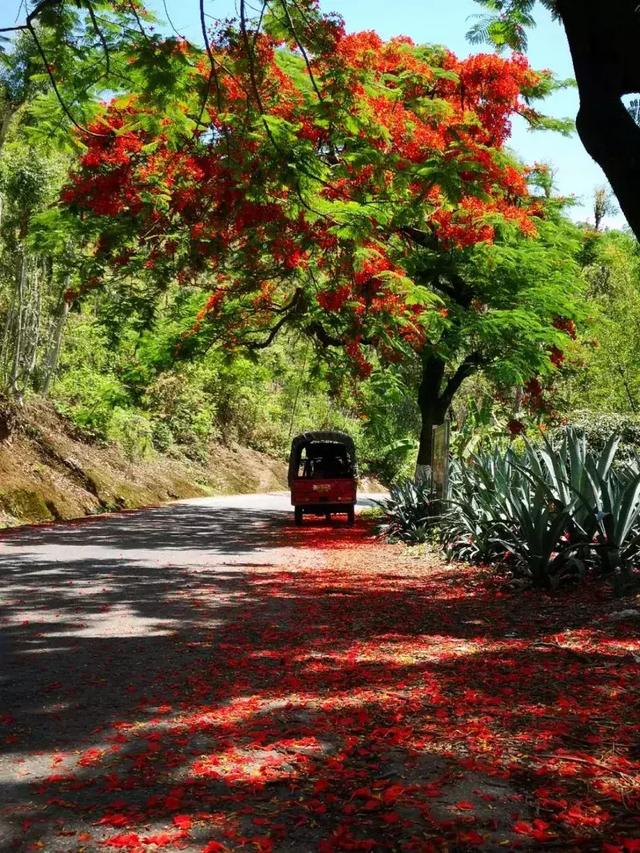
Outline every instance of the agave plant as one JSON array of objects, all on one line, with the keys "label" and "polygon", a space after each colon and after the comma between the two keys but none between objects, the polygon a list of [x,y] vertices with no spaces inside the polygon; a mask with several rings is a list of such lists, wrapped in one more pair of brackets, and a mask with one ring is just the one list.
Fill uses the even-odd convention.
[{"label": "agave plant", "polygon": [[527,451],[522,464],[533,476],[546,483],[562,506],[572,505],[573,509],[567,531],[570,541],[574,543],[591,543],[597,529],[596,517],[599,489],[598,482],[608,480],[612,475],[614,458],[619,444],[619,437],[612,436],[599,455],[589,449],[584,436],[579,436],[574,429],[568,428],[559,447],[555,449],[545,438],[542,446],[537,448],[527,445]]},{"label": "agave plant", "polygon": [[451,491],[448,508],[441,521],[441,527],[443,543],[448,556],[475,562],[490,562],[504,549],[501,545],[508,516],[505,500],[518,473],[510,463],[512,452],[508,451],[504,454],[480,454],[471,458],[469,464],[457,463],[453,465],[450,477]]},{"label": "agave plant", "polygon": [[435,496],[431,491],[429,485],[424,483],[416,483],[412,480],[406,479],[392,486],[389,493],[389,498],[376,502],[384,512],[384,521],[379,527],[379,532],[387,537],[391,541],[401,541],[413,544],[419,544],[428,540],[434,521]]},{"label": "agave plant", "polygon": [[567,530],[567,540],[585,553],[589,551],[599,554],[603,570],[617,576],[628,575],[630,562],[638,552],[640,512],[640,473],[636,459],[615,465],[615,459],[620,440],[619,436],[611,436],[600,453],[590,450],[584,437],[579,437],[574,430],[568,429],[559,448],[555,450],[546,440],[543,448],[528,448],[527,462],[530,474],[541,482],[545,476],[549,487],[563,505],[571,507]]},{"label": "agave plant", "polygon": [[[640,463],[638,459],[616,460],[619,438],[613,435],[600,451],[593,450],[576,430],[569,428],[555,445],[545,439],[537,446],[527,443],[520,454],[512,449],[478,453],[465,462],[453,462],[450,473],[451,495],[438,521],[444,549],[450,557],[476,562],[501,562],[508,553],[514,567],[540,586],[555,586],[568,576],[575,577],[598,565],[606,572],[612,572],[620,589],[628,579],[633,561],[640,557]],[[393,538],[416,542],[428,539],[434,519],[434,497],[425,487],[406,481],[393,489],[389,500],[381,504],[387,516],[385,532]]]},{"label": "agave plant", "polygon": [[527,472],[518,489],[512,491],[507,500],[510,516],[512,537],[502,543],[519,561],[535,586],[557,586],[567,574],[584,573],[584,565],[576,556],[576,543],[572,543],[568,534],[577,505],[582,499],[575,495],[566,505],[559,501],[548,484],[538,477]]},{"label": "agave plant", "polygon": [[614,473],[606,478],[597,475],[596,483],[598,490],[597,510],[598,542],[595,547],[601,553],[604,570],[612,573],[616,579],[616,586],[620,592],[628,580],[632,561],[638,556],[640,540],[640,473],[626,470],[621,474]]}]

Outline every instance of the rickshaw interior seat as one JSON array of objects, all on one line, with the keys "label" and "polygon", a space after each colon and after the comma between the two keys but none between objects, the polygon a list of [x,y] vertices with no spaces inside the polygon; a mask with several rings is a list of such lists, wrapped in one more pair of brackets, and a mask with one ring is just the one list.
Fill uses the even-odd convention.
[{"label": "rickshaw interior seat", "polygon": [[290,458],[289,479],[296,479],[352,479],[357,477],[357,468],[353,443],[349,436],[341,433],[320,432],[304,434],[294,439]]},{"label": "rickshaw interior seat", "polygon": [[329,451],[324,448],[315,452],[312,448],[308,448],[306,458],[301,458],[299,476],[308,479],[318,479],[349,478],[353,476],[353,467],[345,453],[339,451],[343,448]]}]

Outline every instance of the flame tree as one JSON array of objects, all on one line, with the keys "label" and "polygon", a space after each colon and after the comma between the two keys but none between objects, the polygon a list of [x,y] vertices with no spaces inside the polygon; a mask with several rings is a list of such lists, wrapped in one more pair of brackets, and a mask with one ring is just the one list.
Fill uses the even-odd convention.
[{"label": "flame tree", "polygon": [[[430,463],[432,425],[440,423],[464,379],[481,370],[500,384],[519,385],[551,375],[563,359],[562,342],[573,329],[578,291],[573,230],[560,216],[557,203],[532,190],[541,173],[518,163],[506,147],[513,117],[520,114],[535,127],[544,121],[531,104],[554,88],[551,75],[532,71],[524,57],[481,54],[461,60],[444,48],[416,45],[407,37],[384,41],[373,32],[347,33],[339,17],[322,15],[314,0],[269,2],[259,23],[241,17],[207,32],[205,51],[179,39],[154,37],[153,49],[164,61],[151,67],[138,52],[131,59],[129,76],[137,85],[107,104],[84,136],[85,151],[62,196],[84,233],[95,235],[95,251],[87,260],[81,291],[108,282],[146,281],[155,294],[173,282],[206,289],[208,295],[194,328],[184,331],[183,353],[221,338],[229,347],[265,348],[287,327],[301,330],[316,342],[319,353],[340,352],[358,375],[368,375],[374,360],[383,364],[411,358],[419,367],[416,397],[423,418],[418,465]],[[540,380],[528,385],[532,397],[540,397]]]}]

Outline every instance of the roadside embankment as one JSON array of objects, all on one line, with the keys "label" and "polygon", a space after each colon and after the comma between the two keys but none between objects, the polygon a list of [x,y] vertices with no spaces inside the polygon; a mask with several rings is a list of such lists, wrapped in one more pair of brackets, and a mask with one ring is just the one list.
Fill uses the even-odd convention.
[{"label": "roadside embankment", "polygon": [[154,454],[145,459],[134,461],[128,459],[117,445],[97,442],[79,431],[70,421],[56,413],[50,405],[34,399],[16,411],[4,408],[0,413],[0,528],[22,524],[76,518],[101,512],[141,507],[171,500],[203,495],[263,492],[287,488],[285,463],[248,448],[238,446],[210,445],[206,462],[196,462],[178,454],[170,455]]}]

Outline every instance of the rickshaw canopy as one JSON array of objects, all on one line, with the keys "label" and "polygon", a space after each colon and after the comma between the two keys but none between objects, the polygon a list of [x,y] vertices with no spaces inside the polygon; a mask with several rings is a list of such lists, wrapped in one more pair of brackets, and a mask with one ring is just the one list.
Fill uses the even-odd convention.
[{"label": "rickshaw canopy", "polygon": [[292,441],[289,460],[288,481],[290,486],[297,476],[301,457],[304,450],[314,446],[332,445],[344,448],[352,467],[353,477],[357,477],[356,454],[353,439],[345,433],[337,431],[313,431],[298,435]]}]

